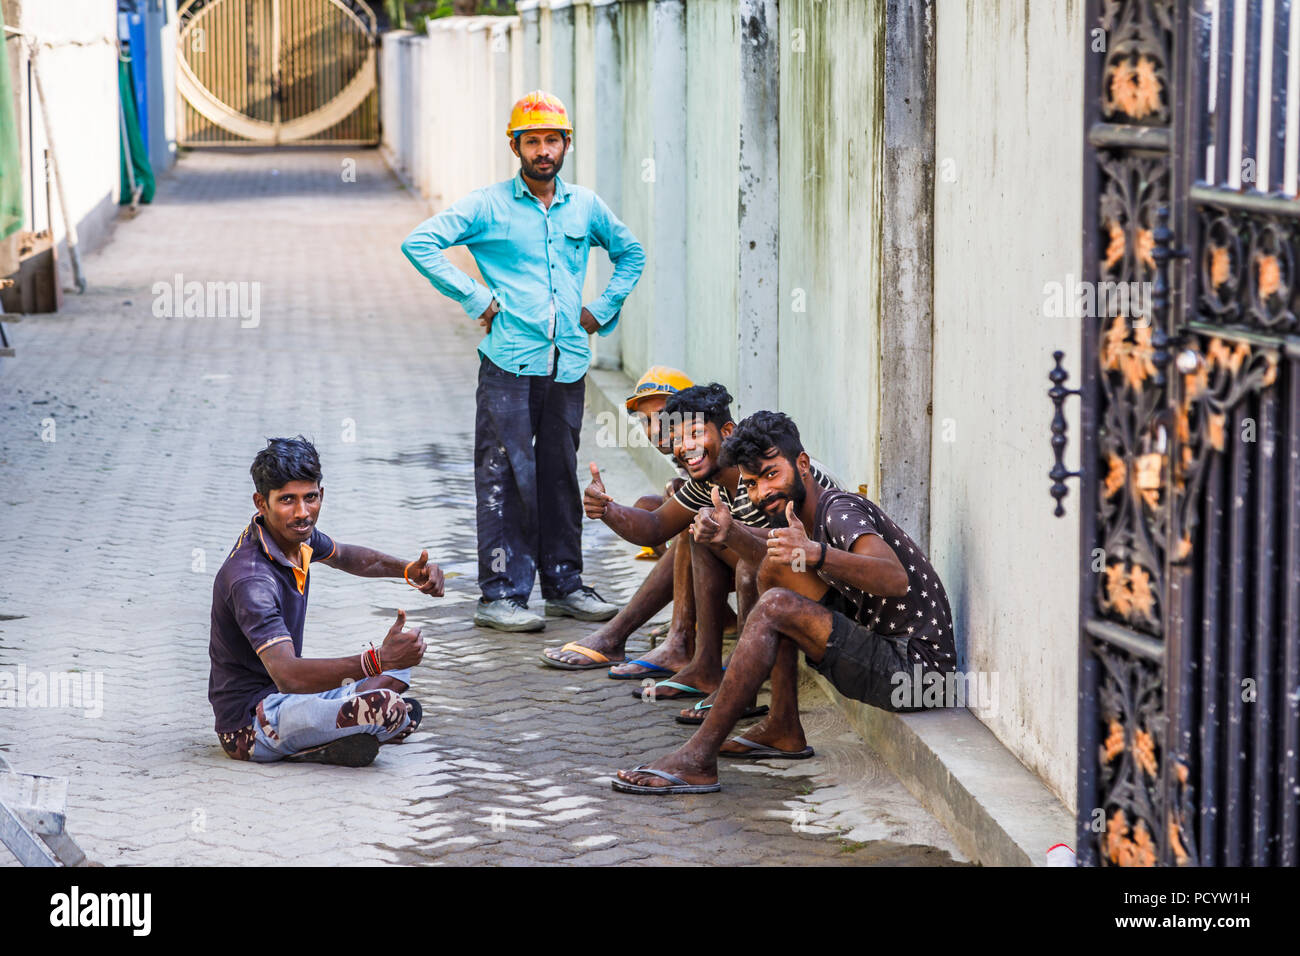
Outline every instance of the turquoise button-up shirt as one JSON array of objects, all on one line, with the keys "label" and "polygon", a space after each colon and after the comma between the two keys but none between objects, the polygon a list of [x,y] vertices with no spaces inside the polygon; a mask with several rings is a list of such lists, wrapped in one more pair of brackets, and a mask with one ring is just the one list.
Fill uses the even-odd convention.
[{"label": "turquoise button-up shirt", "polygon": [[[581,326],[582,294],[589,249],[593,242],[606,249],[615,269],[604,292],[586,307],[599,323],[599,335],[609,334],[616,326],[624,299],[636,285],[646,259],[642,247],[630,231],[592,190],[555,179],[555,196],[548,210],[531,192],[518,173],[514,178],[475,190],[444,211],[418,225],[402,243],[403,254],[438,291],[460,303],[467,315],[477,319],[495,298],[500,311],[494,317],[491,332],[481,340],[477,350],[503,369],[520,375],[550,375],[556,347],[560,351],[555,381],[565,383],[580,380],[590,365],[589,335]],[[469,249],[487,285],[476,281],[450,263],[442,250],[459,244]]]}]

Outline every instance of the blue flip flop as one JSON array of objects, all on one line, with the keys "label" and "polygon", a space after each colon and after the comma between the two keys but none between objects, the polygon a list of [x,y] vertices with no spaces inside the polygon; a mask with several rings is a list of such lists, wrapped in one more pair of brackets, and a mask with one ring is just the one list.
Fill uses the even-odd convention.
[{"label": "blue flip flop", "polygon": [[[654,694],[649,695],[655,700],[671,701],[706,697],[712,692],[706,692],[685,684],[670,680],[666,680],[653,685]],[[659,697],[657,692],[660,687],[668,687],[682,692],[671,697]],[[634,690],[631,695],[642,700],[645,695],[643,690]]]},{"label": "blue flip flop", "polygon": [[612,679],[619,680],[625,680],[638,679],[657,674],[670,674],[676,672],[641,659],[635,659],[618,662],[620,666],[626,664],[635,664],[649,669],[640,673],[630,674],[614,674],[611,669],[607,676]]},{"label": "blue flip flop", "polygon": [[672,774],[644,766],[635,767],[632,772],[648,773],[668,781],[670,786],[661,787],[632,784],[615,777],[612,781],[612,788],[616,791],[627,793],[652,795],[657,794],[701,794],[721,791],[720,783],[704,785],[693,785]]}]

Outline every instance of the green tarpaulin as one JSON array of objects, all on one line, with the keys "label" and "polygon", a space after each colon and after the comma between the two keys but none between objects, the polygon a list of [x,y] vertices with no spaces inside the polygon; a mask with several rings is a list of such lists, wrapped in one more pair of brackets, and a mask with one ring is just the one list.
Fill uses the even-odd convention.
[{"label": "green tarpaulin", "polygon": [[121,106],[125,119],[126,141],[121,144],[121,204],[129,206],[132,196],[127,166],[130,161],[137,188],[143,186],[139,201],[146,203],[151,202],[155,189],[154,179],[136,113],[132,79],[128,63],[119,58],[119,89]]},{"label": "green tarpaulin", "polygon": [[[22,174],[18,132],[15,120],[14,93],[8,56],[8,34],[0,44],[0,239],[6,238],[22,227],[24,218]],[[0,26],[3,26],[3,14],[0,12]]]}]

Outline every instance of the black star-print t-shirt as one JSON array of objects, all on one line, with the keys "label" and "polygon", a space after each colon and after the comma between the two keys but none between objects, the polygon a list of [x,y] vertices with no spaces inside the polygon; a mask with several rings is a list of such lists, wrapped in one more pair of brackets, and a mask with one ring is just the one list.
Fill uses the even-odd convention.
[{"label": "black star-print t-shirt", "polygon": [[902,597],[881,597],[860,590],[834,578],[824,568],[816,572],[825,583],[839,592],[841,611],[882,637],[907,640],[909,658],[925,667],[946,672],[955,668],[955,649],[951,613],[945,591],[927,556],[876,504],[860,494],[830,491],[821,495],[811,535],[814,541],[848,551],[862,534],[877,534],[891,547],[908,573],[908,592]]}]

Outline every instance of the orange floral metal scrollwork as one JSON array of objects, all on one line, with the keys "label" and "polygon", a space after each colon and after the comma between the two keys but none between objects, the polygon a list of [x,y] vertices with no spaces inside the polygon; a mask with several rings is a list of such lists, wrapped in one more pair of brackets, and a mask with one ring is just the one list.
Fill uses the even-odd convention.
[{"label": "orange floral metal scrollwork", "polygon": [[1151,867],[1155,865],[1157,855],[1155,845],[1144,821],[1139,819],[1132,829],[1132,837],[1129,836],[1130,830],[1123,809],[1117,809],[1108,820],[1105,842],[1105,853],[1111,863],[1127,867]]},{"label": "orange floral metal scrollwork", "polygon": [[[1155,376],[1156,370],[1153,360],[1152,327],[1148,324],[1131,326],[1126,316],[1119,315],[1114,317],[1104,336],[1100,358],[1101,366],[1107,370],[1118,370],[1129,387],[1141,392],[1146,380]],[[1128,340],[1131,327],[1132,341]]]},{"label": "orange floral metal scrollwork", "polygon": [[1140,564],[1126,565],[1122,562],[1106,565],[1103,589],[1103,608],[1135,622],[1152,620],[1155,609],[1155,594],[1151,585],[1151,575]]},{"label": "orange floral metal scrollwork", "polygon": [[1175,552],[1175,560],[1186,561],[1193,552],[1193,532],[1197,519],[1194,503],[1203,477],[1208,456],[1226,449],[1228,434],[1228,417],[1234,407],[1249,393],[1273,385],[1278,375],[1279,355],[1276,349],[1253,347],[1245,341],[1234,342],[1219,336],[1209,336],[1201,349],[1185,348],[1178,361],[1182,383],[1182,396],[1174,418],[1177,436],[1182,445],[1173,476],[1182,533]]},{"label": "orange floral metal scrollwork", "polygon": [[1160,111],[1163,100],[1163,84],[1157,73],[1156,63],[1148,56],[1140,55],[1132,59],[1117,61],[1111,65],[1106,90],[1105,105],[1109,112],[1118,112],[1139,120],[1147,119]]}]

